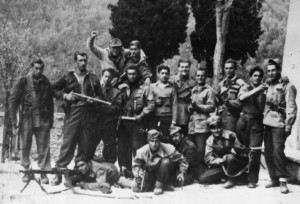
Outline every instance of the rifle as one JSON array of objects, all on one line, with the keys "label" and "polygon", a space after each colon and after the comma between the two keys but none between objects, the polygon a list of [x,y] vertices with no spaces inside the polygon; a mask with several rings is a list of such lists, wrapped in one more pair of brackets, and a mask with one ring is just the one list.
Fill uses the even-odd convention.
[{"label": "rifle", "polygon": [[121,116],[121,120],[127,120],[132,121],[136,121],[136,118],[134,117],[125,116]]},{"label": "rifle", "polygon": [[18,172],[31,175],[29,180],[25,185],[21,191],[21,193],[24,191],[31,181],[32,180],[36,181],[40,187],[42,191],[46,193],[47,194],[54,194],[71,189],[72,188],[68,188],[61,191],[53,192],[47,192],[45,188],[42,186],[41,181],[36,178],[35,175],[36,174],[54,174],[63,175],[65,179],[65,185],[68,186],[72,186],[72,183],[70,177],[73,176],[77,175],[81,175],[81,173],[77,170],[71,170],[66,168],[62,169],[58,169],[54,168],[55,169],[47,170],[41,170],[35,169],[21,170]]},{"label": "rifle", "polygon": [[102,103],[104,104],[111,105],[111,103],[106,101],[91,97],[81,94],[72,92],[73,95],[80,98],[81,99],[90,100],[94,102]]}]

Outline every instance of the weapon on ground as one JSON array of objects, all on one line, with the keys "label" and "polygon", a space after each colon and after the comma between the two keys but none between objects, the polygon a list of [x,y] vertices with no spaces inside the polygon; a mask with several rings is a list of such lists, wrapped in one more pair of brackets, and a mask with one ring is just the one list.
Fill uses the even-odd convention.
[{"label": "weapon on ground", "polygon": [[121,116],[121,120],[127,120],[134,121],[137,119],[135,117],[123,116]]},{"label": "weapon on ground", "polygon": [[72,92],[73,95],[82,99],[90,100],[94,102],[102,103],[104,104],[111,105],[111,103],[106,101],[91,97],[81,94]]},{"label": "weapon on ground", "polygon": [[42,186],[41,181],[36,178],[35,175],[36,174],[54,174],[63,175],[66,183],[71,184],[66,186],[72,186],[70,178],[70,176],[82,174],[80,172],[76,170],[72,170],[65,168],[63,169],[59,169],[43,170],[35,169],[21,170],[18,172],[31,175],[29,180],[25,185],[21,191],[21,193],[24,191],[31,181],[32,180],[36,181],[40,187],[42,191],[46,193],[47,194],[54,194],[71,189],[72,188],[68,188],[60,191],[52,192],[47,192],[45,188]]}]

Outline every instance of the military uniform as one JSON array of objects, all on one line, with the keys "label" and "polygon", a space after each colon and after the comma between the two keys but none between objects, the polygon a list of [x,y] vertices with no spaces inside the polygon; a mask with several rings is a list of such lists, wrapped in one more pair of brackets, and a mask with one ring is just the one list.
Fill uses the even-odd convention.
[{"label": "military uniform", "polygon": [[197,83],[194,77],[189,77],[185,82],[182,78],[181,80],[180,74],[174,75],[176,76],[171,77],[170,81],[173,85],[176,91],[177,95],[178,110],[177,111],[177,118],[176,125],[180,126],[182,129],[184,135],[188,135],[188,125],[190,118],[191,113],[187,111],[187,107],[191,102],[191,91],[192,89]]},{"label": "military uniform", "polygon": [[265,110],[264,115],[263,123],[265,126],[265,137],[264,135],[265,153],[266,161],[271,179],[273,180],[284,179],[289,178],[289,173],[286,167],[286,157],[284,153],[285,144],[286,138],[285,132],[290,132],[294,123],[296,119],[297,112],[296,95],[297,91],[294,85],[290,83],[284,83],[281,77],[280,79],[275,82],[270,84],[269,88],[267,89]]},{"label": "military uniform", "polygon": [[71,161],[74,155],[75,149],[78,143],[78,156],[81,154],[85,155],[88,159],[92,159],[95,151],[94,145],[97,140],[96,129],[98,118],[97,104],[95,103],[91,104],[81,100],[76,100],[72,102],[64,100],[64,94],[70,93],[72,91],[75,93],[80,93],[92,97],[102,97],[100,82],[97,76],[91,73],[87,73],[83,78],[82,84],[79,81],[78,75],[74,71],[70,71],[65,74],[57,81],[52,85],[54,96],[55,98],[60,99],[64,101],[63,106],[65,113],[65,118],[63,130],[63,142],[60,151],[58,159],[56,162],[56,167],[66,167]]},{"label": "military uniform", "polygon": [[125,64],[124,68],[123,73],[126,73],[127,67],[131,66],[132,65],[136,65],[138,67],[139,73],[143,81],[144,81],[148,78],[150,78],[152,77],[152,73],[150,68],[148,64],[145,59],[145,57],[141,58],[140,56],[134,57],[131,56],[131,53],[126,53],[125,56]]},{"label": "military uniform", "polygon": [[149,119],[148,128],[151,129],[157,129],[162,132],[162,136],[161,141],[167,143],[171,143],[170,134],[170,133],[169,129],[172,123],[175,124],[177,120],[177,95],[174,87],[168,83],[164,84],[160,82],[157,82],[150,85],[150,89],[153,93],[153,94],[156,99],[160,99],[161,103],[155,103],[155,109],[153,113]]},{"label": "military uniform", "polygon": [[122,112],[122,116],[126,116],[131,117],[141,116],[143,120],[139,121],[122,120],[119,128],[118,151],[118,158],[119,166],[121,167],[123,166],[130,170],[131,170],[132,153],[135,157],[137,149],[141,147],[146,144],[146,137],[144,133],[146,128],[146,124],[147,118],[151,112],[153,112],[155,107],[153,93],[149,90],[149,86],[144,85],[143,82],[140,81],[133,84],[128,84],[128,82],[125,83],[126,87],[122,88],[122,91],[126,94],[126,98],[125,105]]},{"label": "military uniform", "polygon": [[[181,173],[186,173],[188,166],[185,157],[176,150],[174,146],[170,144],[160,143],[160,146],[157,152],[153,154],[152,153],[148,144],[139,149],[134,159],[132,164],[133,172],[135,178],[139,177],[141,171],[146,170],[147,174],[144,182],[144,191],[149,191],[153,190],[155,182],[158,181],[164,183],[164,184],[173,183],[176,178],[176,170]],[[136,188],[137,184],[134,179],[133,187]]]},{"label": "military uniform", "polygon": [[[199,183],[211,183],[220,182],[221,179],[227,178],[227,177],[222,168],[222,165],[224,165],[228,174],[233,175],[237,173],[244,167],[247,165],[248,161],[247,159],[240,157],[232,153],[232,148],[238,147],[242,146],[237,138],[235,133],[231,131],[223,129],[222,135],[217,138],[212,135],[207,139],[205,154],[205,162],[209,167],[203,174],[199,176]],[[224,155],[226,155],[226,161],[223,160]]]},{"label": "military uniform", "polygon": [[16,114],[20,105],[22,110],[21,117],[21,126],[19,127],[21,131],[21,145],[22,155],[21,164],[27,169],[30,165],[30,159],[29,159],[32,141],[32,135],[34,134],[36,138],[38,157],[38,164],[41,169],[50,169],[50,130],[53,124],[54,108],[51,85],[48,79],[43,75],[39,78],[34,77],[31,72],[28,75],[19,79],[13,87],[9,99],[9,111],[11,120],[13,124],[17,123]]},{"label": "military uniform", "polygon": [[214,112],[215,108],[215,96],[213,91],[211,87],[208,85],[201,86],[197,85],[192,90],[191,103],[188,108],[189,110],[192,114],[190,118],[189,126],[189,130],[188,132],[191,137],[195,142],[197,146],[198,152],[199,152],[201,161],[203,162],[204,158],[206,141],[209,135],[209,129],[206,121],[209,117],[210,113]]},{"label": "military uniform", "polygon": [[[265,103],[265,95],[262,91],[248,98],[243,101],[241,101],[242,105],[242,112],[237,124],[237,133],[239,140],[244,145],[247,147],[261,147],[263,140],[263,114]],[[248,180],[252,183],[257,183],[258,179],[260,164],[261,150],[252,150],[252,155],[250,164],[249,169],[249,175]],[[251,84],[245,84],[240,90],[238,95],[239,97],[243,94],[248,92],[256,88]]]},{"label": "military uniform", "polygon": [[[220,82],[218,86],[217,87],[217,92],[216,96],[217,100],[218,112],[222,118],[222,124],[224,129],[230,130],[234,132],[236,131],[236,125],[239,118],[240,117],[241,105],[240,101],[238,99],[238,94],[239,90],[245,83],[244,81],[236,76],[235,76],[231,79],[227,78]],[[228,99],[222,100],[223,97]]]}]

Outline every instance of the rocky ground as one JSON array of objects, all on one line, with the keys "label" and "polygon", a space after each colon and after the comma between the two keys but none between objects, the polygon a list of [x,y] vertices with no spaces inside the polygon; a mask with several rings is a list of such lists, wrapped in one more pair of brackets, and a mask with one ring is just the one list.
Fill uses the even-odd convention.
[{"label": "rocky ground", "polygon": [[[92,203],[105,202],[106,204],[119,203],[175,203],[203,203],[207,204],[214,203],[228,203],[233,204],[237,203],[250,204],[256,203],[275,204],[279,203],[290,204],[299,203],[300,197],[300,185],[293,184],[289,184],[290,193],[286,195],[281,194],[279,188],[265,189],[264,186],[269,180],[266,169],[261,171],[259,183],[257,189],[250,189],[245,186],[237,186],[232,189],[227,190],[222,188],[222,184],[205,186],[205,185],[195,184],[181,188],[176,188],[174,192],[166,192],[160,196],[155,196],[151,193],[134,194],[131,190],[125,189],[113,188],[113,193],[106,195],[101,193],[89,191],[84,191],[76,187],[72,190],[65,191],[61,193],[48,195],[39,188],[38,184],[32,181],[26,189],[22,193],[20,192],[24,185],[21,180],[23,175],[18,172],[21,168],[19,162],[11,161],[7,161],[3,164],[0,164],[0,204],[12,203],[29,204],[33,203],[42,204],[79,203]],[[62,133],[61,128],[63,118],[58,117],[56,121],[55,126],[51,134],[51,146],[52,166],[57,156],[62,139]],[[64,184],[54,187],[47,185],[44,186],[48,192],[53,192],[65,189]],[[2,141],[2,130],[0,127],[0,141]],[[36,162],[33,162],[33,168],[36,168]],[[51,174],[50,180],[54,177]],[[73,164],[69,164],[71,169]],[[35,157],[34,152],[31,156]]]}]

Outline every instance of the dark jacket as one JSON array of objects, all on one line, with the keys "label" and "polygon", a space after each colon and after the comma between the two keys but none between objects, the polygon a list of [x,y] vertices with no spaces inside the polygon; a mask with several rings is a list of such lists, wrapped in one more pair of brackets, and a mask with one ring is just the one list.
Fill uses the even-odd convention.
[{"label": "dark jacket", "polygon": [[[11,93],[9,99],[9,111],[10,117],[13,123],[16,123],[17,119],[16,116],[19,106],[21,106],[22,113],[23,117],[26,116],[32,116],[33,112],[37,113],[37,117],[42,120],[49,120],[51,125],[49,126],[51,127],[53,122],[54,110],[54,106],[52,94],[51,85],[48,79],[44,75],[38,80],[34,79],[31,73],[26,76],[18,79],[11,90]],[[33,84],[36,97],[35,103],[32,99],[33,98],[32,93],[32,89],[30,83],[32,80]]]},{"label": "dark jacket", "polygon": [[150,68],[148,64],[147,63],[145,58],[141,58],[140,56],[135,58],[134,57],[130,57],[130,53],[126,53],[128,54],[125,54],[125,69],[124,67],[123,73],[125,73],[128,67],[132,65],[137,65],[140,75],[143,81],[144,80],[147,78],[151,78],[152,77],[152,73]]}]

